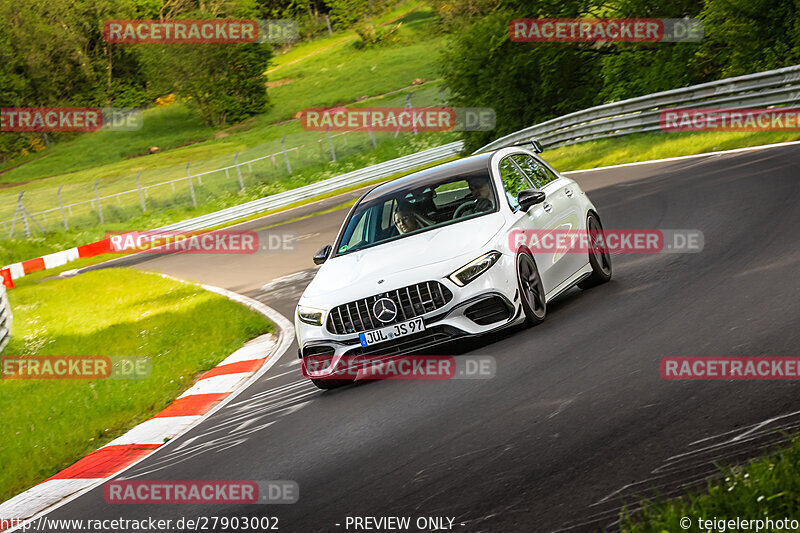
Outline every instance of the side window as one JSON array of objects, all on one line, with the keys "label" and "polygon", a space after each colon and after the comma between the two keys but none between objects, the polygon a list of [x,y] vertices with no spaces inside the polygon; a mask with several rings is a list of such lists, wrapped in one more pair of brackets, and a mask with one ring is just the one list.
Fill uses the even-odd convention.
[{"label": "side window", "polygon": [[395,205],[395,201],[394,200],[384,203],[382,215],[381,225],[380,229],[384,232],[390,229],[393,224],[392,217]]},{"label": "side window", "polygon": [[353,247],[366,241],[366,236],[367,220],[370,212],[369,210],[362,213],[358,221],[351,220],[349,225],[345,232],[338,252],[341,253],[345,251],[349,248]]},{"label": "side window", "polygon": [[555,175],[547,168],[539,163],[532,156],[524,154],[517,154],[510,157],[521,167],[533,184],[535,188],[540,189],[553,180],[557,179]]},{"label": "side window", "polygon": [[520,191],[531,187],[525,176],[511,160],[512,155],[504,158],[499,165],[501,178],[508,202],[511,208],[515,210],[519,207],[517,196]]}]

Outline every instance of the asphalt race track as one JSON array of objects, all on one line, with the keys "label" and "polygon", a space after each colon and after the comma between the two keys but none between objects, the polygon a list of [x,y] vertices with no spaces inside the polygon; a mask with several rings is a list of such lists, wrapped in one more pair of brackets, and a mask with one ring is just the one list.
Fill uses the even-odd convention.
[{"label": "asphalt race track", "polygon": [[[121,475],[124,479],[295,480],[300,486],[299,504],[266,506],[108,505],[101,486],[48,514],[52,518],[171,518],[207,516],[278,516],[281,532],[345,531],[345,516],[454,517],[454,531],[591,531],[612,525],[623,502],[635,506],[641,494],[682,494],[681,484],[699,483],[716,469],[713,463],[747,458],[781,439],[774,430],[797,428],[800,420],[800,390],[796,383],[773,381],[728,382],[666,381],[659,376],[659,361],[663,356],[798,355],[800,304],[800,237],[800,147],[789,146],[572,175],[597,204],[606,228],[699,229],[705,234],[705,251],[694,254],[634,254],[613,256],[614,278],[609,284],[586,291],[574,288],[549,306],[546,323],[531,329],[510,331],[472,344],[453,346],[449,353],[487,354],[497,358],[497,376],[487,380],[378,380],[324,393],[300,377],[295,345],[261,380],[196,428]],[[341,210],[260,231],[289,232],[298,236],[296,252],[274,254],[148,257],[136,267],[221,286],[261,300],[291,319],[296,300],[313,274],[311,254],[332,239],[347,211]],[[280,220],[250,222],[254,230]],[[263,286],[273,279],[297,272],[294,276]]]}]

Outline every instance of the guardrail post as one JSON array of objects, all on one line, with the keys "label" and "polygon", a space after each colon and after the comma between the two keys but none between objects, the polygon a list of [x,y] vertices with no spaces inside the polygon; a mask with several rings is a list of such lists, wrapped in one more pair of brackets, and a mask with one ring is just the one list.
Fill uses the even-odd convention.
[{"label": "guardrail post", "polygon": [[284,157],[288,172],[291,176],[292,172],[292,171],[288,156],[288,154],[285,147],[285,140],[286,136],[283,136],[281,140],[281,145]]},{"label": "guardrail post", "polygon": [[329,128],[326,127],[326,135],[327,139],[330,149],[331,154],[332,162],[337,162],[334,146],[332,142],[332,139],[329,132]]},{"label": "guardrail post", "polygon": [[144,194],[140,184],[140,179],[141,171],[137,171],[136,184],[138,192],[140,199],[140,204],[143,212],[146,212],[146,204]]},{"label": "guardrail post", "polygon": [[235,168],[236,166],[237,175],[240,187],[240,190],[244,191],[244,187],[242,175],[238,162],[239,151],[237,151],[235,155]]},{"label": "guardrail post", "polygon": [[94,189],[98,212],[101,224],[104,224],[104,218],[98,190],[99,179],[97,179],[94,184]]},{"label": "guardrail post", "polygon": [[64,185],[60,185],[57,193],[59,205],[60,209],[65,230],[69,230],[68,222],[67,219],[62,200],[61,192]]},{"label": "guardrail post", "polygon": [[187,178],[189,185],[192,202],[193,205],[196,209],[197,204],[192,178],[190,174],[190,162],[187,162],[186,169]]}]

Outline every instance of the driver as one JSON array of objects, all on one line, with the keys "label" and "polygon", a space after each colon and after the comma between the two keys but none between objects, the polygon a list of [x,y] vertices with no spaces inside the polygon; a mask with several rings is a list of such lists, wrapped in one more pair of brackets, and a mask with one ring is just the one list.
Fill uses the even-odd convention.
[{"label": "driver", "polygon": [[474,213],[489,211],[494,207],[491,188],[488,180],[484,178],[473,178],[467,180],[468,187],[476,200],[473,210]]},{"label": "driver", "polygon": [[410,204],[404,203],[399,203],[394,213],[393,218],[394,223],[400,234],[403,234],[411,232],[421,228],[422,226],[419,219],[416,214],[414,209]]}]

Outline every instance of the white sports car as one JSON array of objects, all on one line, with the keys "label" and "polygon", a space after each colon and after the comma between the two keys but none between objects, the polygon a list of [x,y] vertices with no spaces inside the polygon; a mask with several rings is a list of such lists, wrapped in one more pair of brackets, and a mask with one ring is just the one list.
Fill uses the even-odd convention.
[{"label": "white sports car", "polygon": [[[576,182],[559,174],[538,156],[540,145],[533,141],[534,150],[514,147],[468,157],[418,172],[373,188],[352,207],[333,245],[327,245],[314,256],[314,263],[322,265],[298,302],[295,319],[300,358],[312,356],[330,357],[330,369],[344,356],[387,356],[413,353],[441,343],[518,324],[534,325],[545,319],[547,302],[576,284],[584,289],[611,279],[611,259],[604,246],[592,246],[581,254],[539,249],[535,251],[508,238],[514,233],[574,230],[603,231],[598,212]],[[325,369],[309,375],[317,386],[326,390],[353,382],[352,377],[342,378]]]}]

